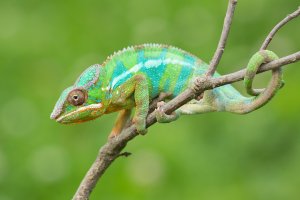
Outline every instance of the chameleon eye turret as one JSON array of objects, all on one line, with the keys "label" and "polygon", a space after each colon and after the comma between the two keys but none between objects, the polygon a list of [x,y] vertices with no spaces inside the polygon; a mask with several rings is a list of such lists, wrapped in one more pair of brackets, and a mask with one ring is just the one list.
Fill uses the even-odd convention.
[{"label": "chameleon eye turret", "polygon": [[69,94],[67,99],[69,103],[75,106],[79,106],[85,103],[87,98],[87,92],[83,89],[76,89],[72,91]]}]

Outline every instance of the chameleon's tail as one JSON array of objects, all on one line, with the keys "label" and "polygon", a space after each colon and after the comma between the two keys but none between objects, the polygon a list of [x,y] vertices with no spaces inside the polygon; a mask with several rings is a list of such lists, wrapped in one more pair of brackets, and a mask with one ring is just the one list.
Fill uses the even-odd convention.
[{"label": "chameleon's tail", "polygon": [[276,93],[283,85],[282,77],[282,73],[280,68],[272,70],[272,76],[271,80],[268,85],[267,88],[258,90],[252,88],[252,83],[255,75],[260,66],[264,63],[269,62],[279,58],[273,52],[265,50],[258,52],[252,56],[248,64],[244,81],[245,87],[248,94],[252,95],[252,97],[245,97],[240,94],[234,87],[230,85],[226,85],[209,90],[205,91],[202,99],[198,100],[193,100],[189,103],[184,105],[175,111],[175,113],[171,115],[167,115],[158,109],[156,117],[159,122],[168,122],[176,120],[181,114],[198,114],[217,111],[224,111],[241,114],[245,114],[253,111],[261,107],[267,103]]},{"label": "chameleon's tail", "polygon": [[283,85],[282,72],[280,68],[272,70],[272,77],[266,89],[252,89],[252,83],[257,71],[262,64],[278,59],[277,55],[271,51],[266,50],[262,50],[253,55],[250,60],[248,64],[246,74],[244,79],[244,83],[247,93],[253,96],[248,98],[241,95],[231,86],[224,86],[223,91],[227,98],[226,102],[223,107],[223,110],[234,113],[243,114],[251,112],[261,107],[270,101],[276,93]]}]

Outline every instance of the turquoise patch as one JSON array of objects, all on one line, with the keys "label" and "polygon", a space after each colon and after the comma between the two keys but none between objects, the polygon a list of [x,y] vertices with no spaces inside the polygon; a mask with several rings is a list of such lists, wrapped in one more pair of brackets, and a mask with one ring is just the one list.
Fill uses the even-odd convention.
[{"label": "turquoise patch", "polygon": [[66,112],[70,112],[74,107],[75,106],[68,105],[66,108]]},{"label": "turquoise patch", "polygon": [[144,66],[146,60],[147,61],[152,59],[155,60],[161,60],[161,61],[165,60],[166,52],[167,54],[167,50],[168,49],[164,48],[159,56],[160,57],[152,57],[154,58],[149,57],[145,58],[144,55],[144,51],[139,52],[138,57],[139,60],[137,61],[143,63],[143,67],[141,68],[141,72],[145,74],[150,81],[152,88],[150,96],[153,98],[154,96],[158,95],[159,91],[159,85],[160,81],[164,74],[166,69],[166,64],[163,62],[161,62],[161,64],[157,66],[147,67]]},{"label": "turquoise patch", "polygon": [[170,79],[168,78],[165,83],[164,87],[164,91],[169,91],[170,87]]},{"label": "turquoise patch", "polygon": [[144,51],[145,50],[141,50],[138,52],[137,63],[144,63],[145,62]]},{"label": "turquoise patch", "polygon": [[75,83],[76,88],[77,87],[81,87],[88,88],[96,82],[99,76],[99,69],[100,65],[96,64],[95,64],[86,69],[80,76]]},{"label": "turquoise patch", "polygon": [[176,84],[174,90],[174,95],[177,96],[181,91],[185,85],[186,83],[193,71],[193,67],[187,66],[183,66],[181,69],[181,71],[176,82]]},{"label": "turquoise patch", "polygon": [[112,75],[112,80],[111,78],[110,86],[111,84],[113,88],[111,89],[114,89],[121,85],[127,80],[133,76],[131,75],[133,74],[129,73],[125,76],[120,79],[116,82],[115,82],[117,77],[119,77],[123,74],[124,74],[129,70],[124,66],[123,62],[119,61],[118,61]]},{"label": "turquoise patch", "polygon": [[194,65],[195,61],[196,61],[195,57],[189,54],[187,54],[184,56],[184,60],[188,62],[189,63]]}]

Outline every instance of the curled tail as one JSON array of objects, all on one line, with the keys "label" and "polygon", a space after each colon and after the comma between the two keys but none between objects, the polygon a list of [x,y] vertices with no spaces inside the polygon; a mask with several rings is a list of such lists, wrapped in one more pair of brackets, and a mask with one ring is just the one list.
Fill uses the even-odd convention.
[{"label": "curled tail", "polygon": [[264,50],[258,52],[252,56],[247,66],[246,73],[244,79],[244,83],[246,90],[248,94],[252,95],[252,97],[244,97],[232,86],[230,84],[215,88],[214,89],[205,91],[202,100],[193,100],[187,104],[182,106],[170,115],[165,114],[163,111],[158,108],[156,114],[157,121],[163,123],[170,122],[175,120],[182,114],[198,114],[217,111],[226,111],[234,113],[243,114],[251,112],[261,107],[267,103],[276,93],[283,85],[282,72],[280,68],[272,70],[272,77],[268,85],[265,89],[252,89],[252,83],[257,71],[262,64],[269,62],[273,60],[278,59],[277,55],[270,51]]},{"label": "curled tail", "polygon": [[230,112],[242,114],[248,113],[253,111],[261,107],[270,101],[279,89],[283,86],[282,73],[281,68],[275,69],[272,70],[272,77],[268,85],[265,89],[253,89],[252,86],[253,80],[259,68],[262,64],[270,62],[279,58],[277,55],[271,51],[266,50],[262,50],[253,55],[248,63],[246,73],[244,79],[244,83],[246,90],[248,94],[254,96],[249,98],[240,98],[240,100],[235,100],[229,101],[225,107],[225,110]]}]

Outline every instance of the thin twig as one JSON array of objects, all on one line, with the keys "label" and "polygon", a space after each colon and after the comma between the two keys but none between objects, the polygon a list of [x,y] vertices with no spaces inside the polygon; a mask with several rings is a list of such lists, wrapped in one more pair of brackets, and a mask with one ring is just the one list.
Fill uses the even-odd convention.
[{"label": "thin twig", "polygon": [[263,43],[260,49],[260,50],[264,50],[267,49],[268,46],[272,40],[277,31],[287,23],[293,19],[299,16],[300,14],[300,7],[298,7],[298,9],[292,13],[288,15],[273,28]]},{"label": "thin twig", "polygon": [[229,33],[233,17],[235,9],[237,2],[237,0],[229,0],[228,6],[226,14],[224,21],[223,27],[220,39],[218,45],[218,46],[210,63],[210,66],[206,74],[206,76],[210,77],[211,76],[214,74],[224,52],[226,43]]},{"label": "thin twig", "polygon": [[128,152],[125,152],[121,153],[117,156],[120,157],[128,157],[132,155],[132,153]]},{"label": "thin twig", "polygon": [[[299,51],[295,53],[281,58],[268,63],[263,65],[259,68],[258,73],[260,73],[268,71],[279,68],[282,66],[283,66],[297,62],[300,60],[300,51]],[[235,82],[243,80],[246,70],[247,69],[243,69],[236,72],[221,76],[220,78],[213,78],[212,81],[212,85],[213,83],[216,87]]]}]

